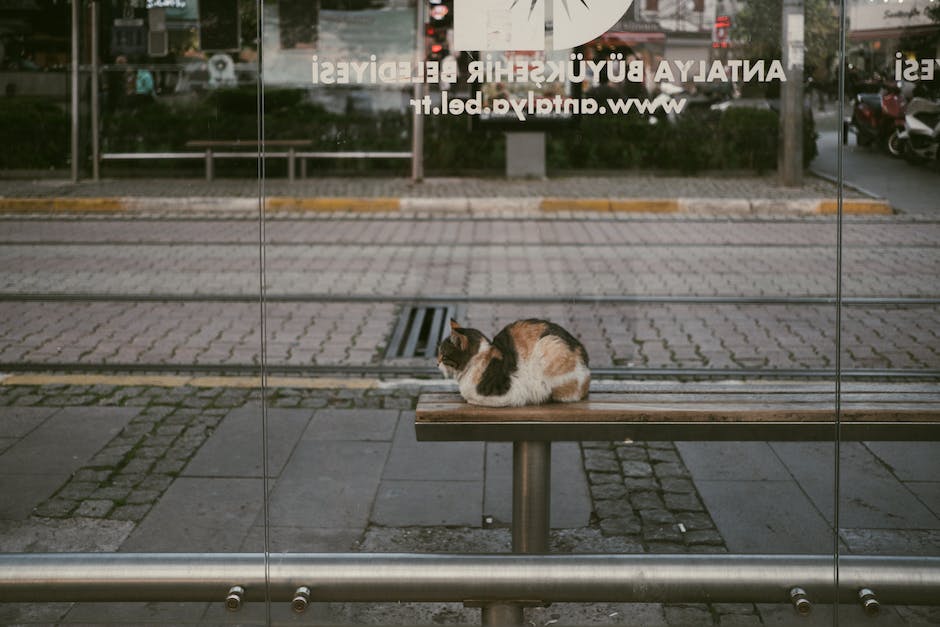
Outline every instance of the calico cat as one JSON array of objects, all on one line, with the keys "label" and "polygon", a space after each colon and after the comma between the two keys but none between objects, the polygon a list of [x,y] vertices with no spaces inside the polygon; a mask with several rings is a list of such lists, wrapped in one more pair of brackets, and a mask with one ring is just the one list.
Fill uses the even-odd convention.
[{"label": "calico cat", "polygon": [[558,402],[572,402],[584,399],[588,393],[590,378],[587,353],[582,344],[567,331],[558,325],[544,320],[528,319],[514,322],[505,327],[490,341],[478,330],[462,327],[454,320],[450,320],[451,334],[439,343],[437,365],[444,375],[457,379],[461,396],[470,404],[498,407],[538,404],[551,400]]}]

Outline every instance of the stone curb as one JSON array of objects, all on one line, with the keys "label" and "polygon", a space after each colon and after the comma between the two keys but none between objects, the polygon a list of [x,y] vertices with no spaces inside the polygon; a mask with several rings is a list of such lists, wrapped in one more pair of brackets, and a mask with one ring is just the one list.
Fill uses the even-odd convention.
[{"label": "stone curb", "polygon": [[[838,210],[838,200],[830,198],[791,199],[703,198],[574,198],[548,197],[477,197],[455,198],[395,197],[308,197],[270,196],[265,198],[264,209],[267,213],[292,212],[332,213],[337,212],[370,213],[482,213],[495,212],[548,213],[565,212],[685,214],[698,215],[737,215],[804,214],[835,215]],[[28,214],[63,213],[156,213],[180,211],[192,211],[230,213],[257,213],[260,209],[258,198],[192,197],[173,198],[127,197],[50,197],[46,198],[0,198],[0,213]],[[890,215],[895,212],[888,201],[879,199],[847,199],[842,202],[843,214],[858,215]]]}]

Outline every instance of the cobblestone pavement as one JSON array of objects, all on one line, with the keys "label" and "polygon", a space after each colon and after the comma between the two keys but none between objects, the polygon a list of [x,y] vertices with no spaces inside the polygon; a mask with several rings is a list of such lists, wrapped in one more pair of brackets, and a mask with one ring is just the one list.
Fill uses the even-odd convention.
[{"label": "cobblestone pavement", "polygon": [[[224,432],[222,422],[249,408],[256,415],[262,400],[260,389],[248,387],[156,387],[109,385],[4,385],[0,387],[0,415],[15,426],[27,423],[30,413],[45,412],[45,418],[33,420],[33,431],[23,428],[0,439],[0,469],[8,479],[29,469],[11,470],[2,454],[29,440],[59,412],[123,410],[123,423],[102,438],[100,448],[81,461],[29,509],[12,515],[9,503],[30,499],[5,485],[3,517],[38,527],[81,520],[93,524],[126,524],[124,550],[139,550],[132,529],[142,529],[162,498],[177,502],[179,482],[197,482],[213,474],[208,465],[194,461],[215,434]],[[587,479],[591,515],[585,526],[553,531],[552,552],[712,553],[729,551],[674,442],[584,442],[579,444],[579,470]],[[590,604],[561,604],[530,610],[528,618],[534,625],[604,623],[648,626],[789,624],[797,618],[788,606],[741,604]],[[499,520],[495,526],[445,526],[423,522],[396,527],[378,505],[373,505],[363,522],[363,529],[326,540],[329,550],[437,552],[499,552],[509,550],[509,533]],[[376,419],[406,420],[422,386],[414,384],[372,389],[323,389],[269,388],[266,398],[270,420],[278,420],[278,411],[328,417],[338,429],[376,429],[375,423],[361,420],[372,412]],[[52,604],[41,606],[0,605],[0,622],[77,624],[137,622],[142,617],[177,624],[196,622],[203,624],[230,623],[215,605],[187,604],[108,605],[104,604]],[[196,517],[200,524],[184,523],[180,533],[217,536],[205,550],[256,550],[250,526],[260,498],[253,482],[260,460],[246,457],[248,450],[260,455],[257,441],[228,453],[232,460],[216,449],[216,464],[237,464],[240,470],[226,485],[247,487],[231,498],[249,498],[238,522],[224,509],[209,507],[196,492],[174,518]],[[452,604],[402,605],[333,604],[315,610],[319,623],[348,622],[363,624],[476,623],[479,611]],[[885,624],[937,624],[940,618],[936,608],[886,607]],[[279,534],[279,526],[270,534],[277,550],[323,549],[324,538]],[[283,430],[270,438],[274,457],[279,457]],[[19,550],[42,550],[39,534]],[[249,537],[231,544],[232,526]],[[813,625],[827,624],[823,607]],[[206,487],[205,498],[223,498]],[[382,464],[396,464],[394,450]],[[850,622],[857,608],[844,609]],[[846,534],[848,552],[856,543]],[[254,624],[250,614],[237,622]],[[407,493],[397,493],[396,499],[408,501]],[[878,552],[862,542],[860,550]],[[410,512],[418,520],[428,513]],[[289,481],[282,470],[278,481]]]},{"label": "cobblestone pavement", "polygon": [[[573,331],[584,342],[594,368],[710,368],[817,369],[834,367],[836,318],[831,305],[645,304],[581,305],[522,305],[475,303],[464,305],[463,323],[491,334],[513,320],[534,315],[551,319]],[[110,366],[217,367],[243,368],[259,365],[261,350],[261,310],[257,304],[229,303],[0,302],[0,364],[41,367],[58,365]],[[265,308],[267,319],[266,363],[271,367],[339,366],[406,367],[422,372],[435,366],[430,358],[383,358],[401,307],[394,304],[338,303],[273,303]],[[937,369],[940,365],[940,312],[936,307],[860,306],[843,309],[842,339],[844,368]]]},{"label": "cobblestone pavement", "polygon": [[[411,220],[390,218],[370,220],[277,220],[266,227],[265,280],[268,295],[431,296],[490,295],[618,296],[623,295],[717,296],[833,296],[836,286],[836,229],[832,221],[815,220],[782,222],[656,220],[592,221]],[[51,293],[256,296],[259,291],[258,225],[247,222],[3,221],[1,260],[4,268],[0,290],[6,293]],[[939,223],[877,220],[849,225],[845,234],[843,288],[845,296],[936,296],[940,260],[935,252],[940,233]]]},{"label": "cobblestone pavement", "polygon": [[[393,327],[412,297],[472,297],[457,304],[462,322],[491,332],[517,317],[546,316],[571,329],[586,344],[594,368],[831,369],[836,365],[836,286],[835,223],[831,219],[616,217],[589,215],[539,219],[520,215],[472,219],[441,216],[280,216],[264,224],[267,303],[260,303],[259,224],[245,218],[0,217],[0,372],[13,366],[38,370],[245,368],[269,368],[352,367],[428,369],[430,360],[385,358]],[[405,471],[413,451],[397,439],[421,386],[330,389],[270,388],[266,399],[253,387],[102,385],[0,385],[0,473],[17,480],[2,486],[0,538],[7,550],[43,551],[44,535],[82,524],[113,535],[113,542],[86,540],[93,550],[176,550],[190,541],[201,550],[258,550],[261,464],[251,419],[263,402],[279,424],[270,442],[274,458],[283,461],[310,423],[357,432],[355,444],[339,438],[319,443],[296,482],[317,475],[316,454],[333,461],[339,470],[389,477],[391,487],[366,490],[375,507],[334,514],[362,521],[355,533],[299,530],[299,518],[333,513],[299,511],[297,494],[275,500],[277,550],[444,550],[455,545],[505,551],[508,533],[499,519],[494,528],[460,522],[414,522],[430,502],[445,502],[481,480],[417,481]],[[719,492],[723,478],[697,483],[682,447],[670,442],[583,442],[568,451],[584,484],[591,517],[553,534],[555,551],[664,552],[725,552],[732,545],[700,485]],[[871,298],[842,307],[842,368],[940,370],[938,222],[897,216],[845,220],[844,295]],[[904,503],[844,531],[845,550],[877,553],[886,537],[915,554],[932,554],[938,545],[936,462],[905,463],[918,442],[899,452],[863,444],[850,448],[867,459],[864,478]],[[789,606],[651,604],[540,608],[529,613],[534,624],[608,622],[648,626],[793,624]],[[95,623],[100,615],[116,623],[263,623],[255,614],[226,619],[215,605],[118,609],[53,603],[44,607],[0,606],[0,623]],[[322,622],[477,622],[478,613],[459,606],[336,606],[317,609]],[[940,615],[924,608],[889,608],[885,624],[938,624]],[[785,522],[794,509],[811,512],[818,527],[794,529],[807,538],[832,540],[825,516],[807,507],[773,510]],[[450,448],[420,467],[421,475],[461,471]],[[50,194],[100,195],[104,187],[49,184]],[[362,195],[371,184],[357,179],[355,191],[339,180],[331,193]],[[729,191],[727,180],[701,194],[767,193],[747,187]],[[496,296],[550,298],[555,303],[493,302]],[[822,466],[806,466],[810,497]],[[143,542],[146,532],[165,537],[162,549]],[[191,511],[198,525],[175,525],[175,517]],[[487,447],[476,454],[488,464],[500,455]],[[201,189],[195,184],[163,193],[190,195]],[[423,194],[445,196],[446,185],[431,186]],[[233,186],[232,193],[251,197],[257,190]],[[216,446],[222,436],[234,438],[235,448]],[[795,463],[786,469],[788,481],[802,472]],[[705,297],[699,302],[647,297]],[[759,486],[770,495],[786,482]],[[832,623],[822,607],[815,624]],[[402,502],[422,505],[401,514]],[[209,456],[228,471],[205,465]],[[213,509],[227,497],[230,509]],[[50,472],[31,472],[46,463]]]},{"label": "cobblestone pavement", "polygon": [[[593,366],[652,368],[831,368],[835,361],[836,318],[832,302],[836,288],[835,226],[831,220],[603,219],[591,214],[579,219],[315,218],[275,220],[266,226],[266,360],[271,366],[428,366],[427,360],[390,361],[383,358],[392,331],[409,298],[472,299],[460,306],[465,322],[491,333],[518,317],[550,317],[574,330],[589,348]],[[246,220],[3,219],[0,252],[0,364],[71,365],[247,366],[260,363],[261,323],[258,225]],[[938,291],[940,226],[932,221],[878,218],[845,222],[842,294],[874,301],[847,303],[842,312],[843,367],[852,368],[937,369],[940,359]],[[491,302],[497,298],[549,298],[558,304]],[[916,303],[878,303],[878,298],[928,298]],[[678,296],[691,302],[668,302]]]}]

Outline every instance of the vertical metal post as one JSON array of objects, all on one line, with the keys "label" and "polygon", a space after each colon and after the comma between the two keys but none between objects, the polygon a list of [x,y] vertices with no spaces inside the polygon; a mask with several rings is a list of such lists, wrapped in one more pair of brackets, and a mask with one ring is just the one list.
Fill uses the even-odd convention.
[{"label": "vertical metal post", "polygon": [[803,181],[802,145],[803,99],[804,31],[804,9],[803,0],[784,0],[782,4],[782,30],[783,58],[787,80],[781,84],[781,99],[780,114],[781,142],[779,176],[781,185],[792,187],[801,186]]},{"label": "vertical metal post", "polygon": [[99,90],[98,16],[98,0],[91,0],[90,5],[90,27],[91,49],[91,121],[92,175],[93,181],[98,181],[100,177],[100,140],[99,117],[100,113]]},{"label": "vertical metal post", "polygon": [[[412,180],[420,183],[424,179],[423,158],[424,122],[423,115],[419,112],[417,107],[412,107],[413,124],[412,135]],[[425,61],[425,0],[416,0],[416,26],[415,59],[418,63]],[[413,95],[415,100],[420,101],[426,93],[424,83],[414,84]]]},{"label": "vertical metal post", "polygon": [[512,604],[489,604],[482,607],[482,627],[522,627],[524,620],[523,606]]},{"label": "vertical metal post", "polygon": [[[518,441],[513,443],[513,489],[512,552],[522,554],[549,553],[551,442]],[[521,626],[524,622],[524,606],[518,603],[489,604],[483,608],[482,621],[483,627],[498,626]]]},{"label": "vertical metal post", "polygon": [[551,442],[513,442],[513,501],[512,544],[513,552],[527,554],[549,552],[550,480],[551,456]]},{"label": "vertical metal post", "polygon": [[289,182],[293,182],[295,179],[295,147],[288,147],[288,178]]},{"label": "vertical metal post", "polygon": [[71,180],[76,183],[79,178],[79,67],[79,40],[80,0],[71,0]]}]

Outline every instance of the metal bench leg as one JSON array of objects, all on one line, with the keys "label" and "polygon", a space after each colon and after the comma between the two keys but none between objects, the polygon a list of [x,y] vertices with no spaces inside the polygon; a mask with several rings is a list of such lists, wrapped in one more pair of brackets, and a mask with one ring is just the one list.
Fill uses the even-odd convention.
[{"label": "metal bench leg", "polygon": [[516,604],[491,604],[482,607],[482,627],[521,627],[524,623],[524,615],[523,606]]},{"label": "metal bench leg", "polygon": [[513,500],[512,543],[513,553],[549,553],[551,442],[522,441],[513,443]]},{"label": "metal bench leg", "polygon": [[[513,554],[549,553],[551,457],[551,442],[522,441],[513,443],[513,490],[512,545]],[[489,604],[482,609],[482,623],[483,627],[510,626],[517,627],[524,624],[524,607],[534,605],[533,600],[520,600],[520,603]]]}]

